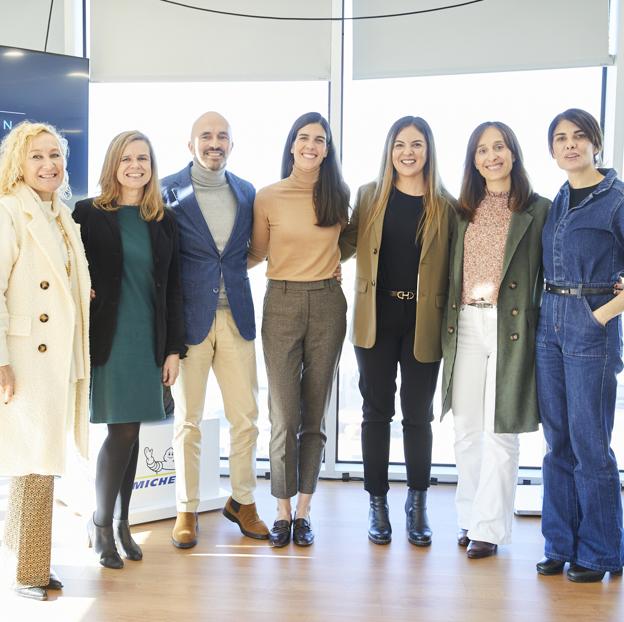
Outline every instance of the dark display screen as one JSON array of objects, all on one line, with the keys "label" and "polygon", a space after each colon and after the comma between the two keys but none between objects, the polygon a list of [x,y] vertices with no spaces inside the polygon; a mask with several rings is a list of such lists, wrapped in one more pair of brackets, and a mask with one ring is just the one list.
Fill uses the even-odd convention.
[{"label": "dark display screen", "polygon": [[89,63],[88,59],[0,46],[0,140],[15,125],[24,120],[51,123],[68,139],[70,149],[68,169],[73,196],[71,203],[86,195],[88,180],[88,103]]}]

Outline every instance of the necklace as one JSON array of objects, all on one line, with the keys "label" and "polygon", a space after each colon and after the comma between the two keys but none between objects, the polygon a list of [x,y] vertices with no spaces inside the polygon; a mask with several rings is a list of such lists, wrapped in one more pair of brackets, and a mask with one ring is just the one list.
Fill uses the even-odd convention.
[{"label": "necklace", "polygon": [[72,267],[71,256],[71,247],[70,243],[69,238],[59,215],[55,219],[61,233],[66,250],[67,254],[67,258],[65,264],[65,268],[68,278],[71,278],[71,271]]}]

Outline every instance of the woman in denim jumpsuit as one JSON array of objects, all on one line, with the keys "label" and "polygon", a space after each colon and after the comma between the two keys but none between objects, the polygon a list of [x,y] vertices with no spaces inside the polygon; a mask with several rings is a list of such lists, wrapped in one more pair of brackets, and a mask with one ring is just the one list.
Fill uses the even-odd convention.
[{"label": "woman in denim jumpsuit", "polygon": [[624,294],[615,296],[614,284],[624,272],[624,184],[612,169],[597,169],[595,161],[602,148],[601,131],[595,119],[584,110],[570,109],[556,116],[548,130],[550,153],[569,177],[554,200],[542,235],[545,287],[536,339],[536,359],[538,402],[548,449],[543,462],[544,489],[542,531],[545,538],[545,558],[536,565],[538,573],[546,575],[560,574],[569,561],[568,579],[578,582],[600,581],[606,572],[621,573],[624,557],[621,498],[618,465],[610,445],[616,401],[617,375],[622,369],[622,331],[620,314],[624,309]]}]

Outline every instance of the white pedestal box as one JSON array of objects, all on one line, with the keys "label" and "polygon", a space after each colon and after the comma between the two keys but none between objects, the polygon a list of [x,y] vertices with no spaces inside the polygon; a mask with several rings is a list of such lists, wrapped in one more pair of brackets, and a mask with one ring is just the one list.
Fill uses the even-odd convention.
[{"label": "white pedestal box", "polygon": [[543,485],[518,485],[516,491],[515,504],[514,513],[519,516],[525,515],[530,516],[540,516],[542,509]]},{"label": "white pedestal box", "polygon": [[[176,478],[175,461],[172,448],[173,418],[158,422],[141,424],[138,462],[128,521],[135,524],[176,517],[175,482]],[[57,483],[55,496],[84,516],[89,516],[95,506],[95,471],[98,453],[107,432],[106,424],[91,424],[90,429],[90,458],[88,466],[74,455],[70,457],[65,475]],[[202,436],[200,478],[200,499],[199,512],[222,508],[231,492],[220,487],[219,464],[219,418],[203,419],[201,426]]]}]

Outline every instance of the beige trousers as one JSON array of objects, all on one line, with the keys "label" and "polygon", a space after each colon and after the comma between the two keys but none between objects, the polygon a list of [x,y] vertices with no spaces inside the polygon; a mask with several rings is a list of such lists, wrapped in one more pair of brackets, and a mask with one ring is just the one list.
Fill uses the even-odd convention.
[{"label": "beige trousers", "polygon": [[28,475],[19,477],[13,477],[10,482],[3,543],[11,563],[14,587],[43,587],[48,584],[50,576],[54,476]]},{"label": "beige trousers", "polygon": [[176,468],[176,503],[178,512],[196,512],[199,504],[201,433],[200,425],[203,417],[206,389],[209,371],[213,368],[223,398],[225,415],[230,425],[230,448],[229,463],[232,497],[241,504],[249,504],[254,502],[253,492],[256,484],[255,463],[255,453],[258,430],[256,423],[258,416],[258,389],[255,350],[254,342],[242,338],[229,309],[218,309],[212,326],[205,340],[199,344],[189,346],[186,358],[181,361],[179,378],[174,388],[176,401],[173,444]]}]

